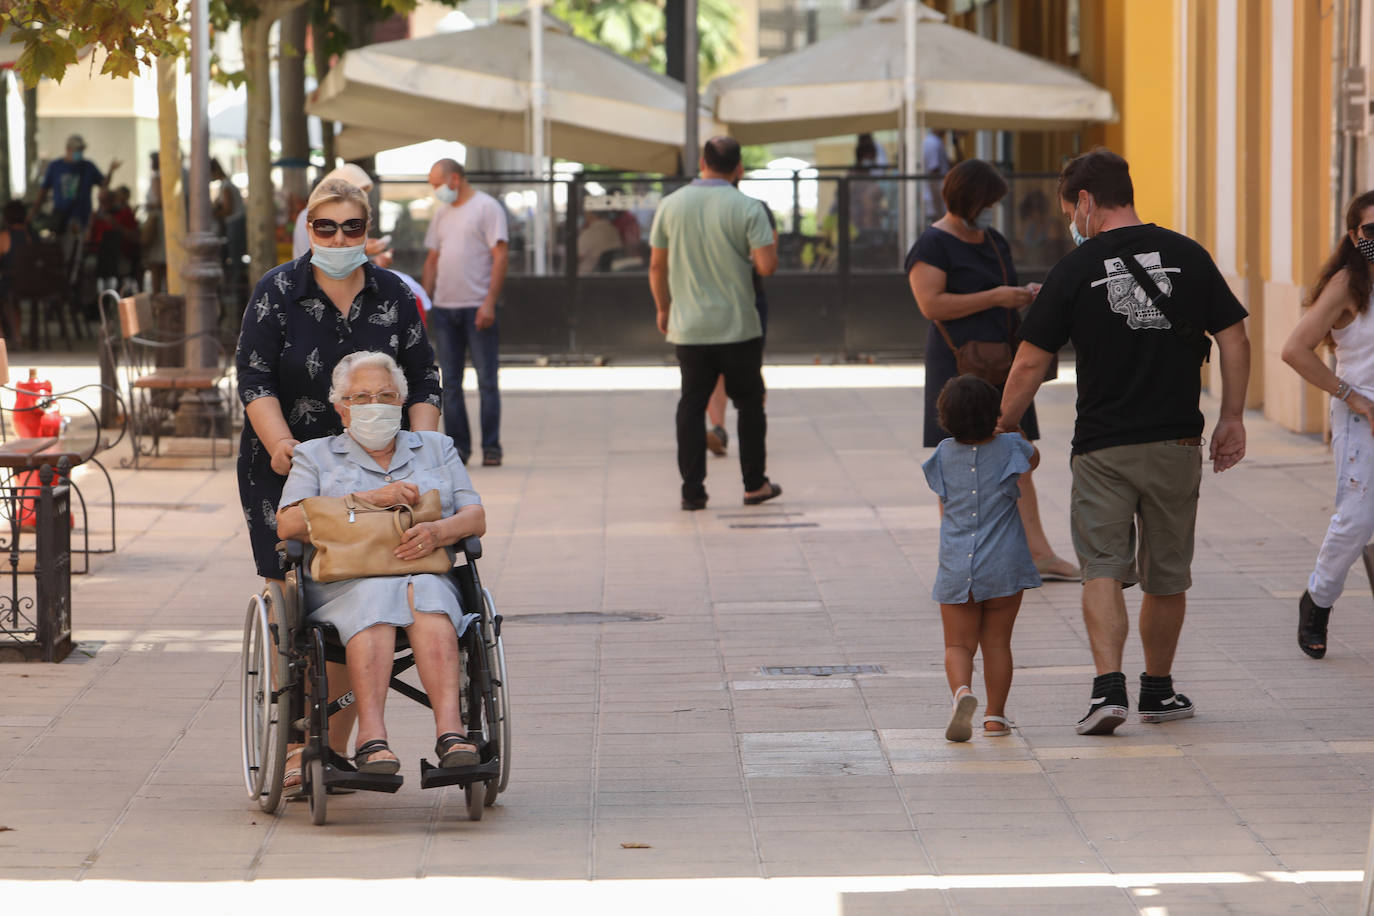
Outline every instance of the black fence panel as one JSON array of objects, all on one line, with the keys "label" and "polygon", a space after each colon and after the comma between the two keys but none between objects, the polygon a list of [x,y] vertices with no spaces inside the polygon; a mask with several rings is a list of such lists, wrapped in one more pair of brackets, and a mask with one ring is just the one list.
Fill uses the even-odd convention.
[{"label": "black fence panel", "polygon": [[[928,324],[914,302],[902,265],[915,233],[901,233],[903,222],[923,228],[940,215],[939,177],[816,169],[751,171],[740,184],[741,191],[757,198],[771,212],[779,233],[779,270],[763,282],[769,306],[768,351],[773,357],[872,358],[918,358],[923,355]],[[500,202],[508,215],[511,259],[500,312],[502,352],[510,356],[655,361],[671,358],[671,349],[657,330],[648,279],[651,222],[662,198],[685,184],[683,179],[609,173],[577,173],[542,181],[522,176],[471,174],[471,183]],[[1071,248],[1066,222],[1057,209],[1054,174],[1010,174],[1008,196],[982,217],[1010,240],[1019,283],[1042,280],[1051,266]],[[418,275],[424,259],[423,236],[435,204],[425,182],[390,180],[383,184],[380,230],[394,235],[397,268]],[[915,185],[915,212],[906,218],[908,188]]]}]

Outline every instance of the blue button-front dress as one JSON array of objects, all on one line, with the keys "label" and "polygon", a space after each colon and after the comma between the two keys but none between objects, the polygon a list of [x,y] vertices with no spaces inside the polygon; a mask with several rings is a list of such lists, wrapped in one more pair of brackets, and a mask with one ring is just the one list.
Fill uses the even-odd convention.
[{"label": "blue button-front dress", "polygon": [[985,443],[971,446],[946,437],[922,466],[929,486],[941,500],[944,512],[940,531],[939,564],[932,599],[943,604],[957,604],[1007,596],[1043,584],[1032,559],[1018,511],[1018,475],[1029,471],[1033,446],[1018,434],[1004,433]]}]

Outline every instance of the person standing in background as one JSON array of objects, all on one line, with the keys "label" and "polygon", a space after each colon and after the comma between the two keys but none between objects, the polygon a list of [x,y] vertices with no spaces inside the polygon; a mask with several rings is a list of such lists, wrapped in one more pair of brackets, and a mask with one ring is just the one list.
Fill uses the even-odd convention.
[{"label": "person standing in background", "polygon": [[119,159],[112,160],[108,172],[103,175],[95,164],[85,158],[85,141],[79,134],[73,134],[67,140],[65,157],[49,163],[45,171],[34,207],[34,214],[38,213],[50,192],[53,200],[53,230],[59,237],[70,230],[78,234],[88,226],[92,212],[91,191],[96,188],[107,190],[111,178],[121,163]]},{"label": "person standing in background", "polygon": [[508,268],[508,228],[504,210],[494,198],[468,184],[463,166],[447,157],[434,163],[428,179],[439,202],[425,238],[427,253],[421,283],[433,301],[428,323],[434,333],[442,377],[444,426],[465,464],[473,449],[462,384],[466,355],[470,355],[479,389],[482,465],[499,467],[503,460],[500,432],[501,407],[498,383],[498,356],[499,332],[496,311]]}]

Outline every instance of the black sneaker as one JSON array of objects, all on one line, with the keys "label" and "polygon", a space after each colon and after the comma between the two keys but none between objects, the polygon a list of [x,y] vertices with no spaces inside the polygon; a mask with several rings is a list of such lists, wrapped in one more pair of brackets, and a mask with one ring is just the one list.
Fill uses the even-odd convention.
[{"label": "black sneaker", "polygon": [[1124,672],[1114,672],[1094,678],[1090,710],[1077,723],[1076,730],[1079,735],[1108,735],[1125,722],[1128,714],[1129,700],[1126,692]]},{"label": "black sneaker", "polygon": [[1178,719],[1193,717],[1196,709],[1189,698],[1174,691],[1171,676],[1153,677],[1142,673],[1138,707],[1139,720],[1145,723],[1158,723]]}]

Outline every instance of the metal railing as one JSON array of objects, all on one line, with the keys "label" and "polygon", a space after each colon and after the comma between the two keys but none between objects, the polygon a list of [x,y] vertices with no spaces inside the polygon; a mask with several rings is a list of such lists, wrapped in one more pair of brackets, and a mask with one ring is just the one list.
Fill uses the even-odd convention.
[{"label": "metal railing", "polygon": [[[0,553],[9,553],[8,583],[0,595],[0,661],[16,659],[61,662],[73,649],[71,605],[71,490],[66,482],[71,472],[64,458],[55,469],[47,464],[38,471],[39,485],[9,485],[0,490],[0,509],[9,517],[8,537],[0,535]],[[30,572],[23,569],[26,551],[20,550],[23,517],[36,512],[34,562]]]}]

